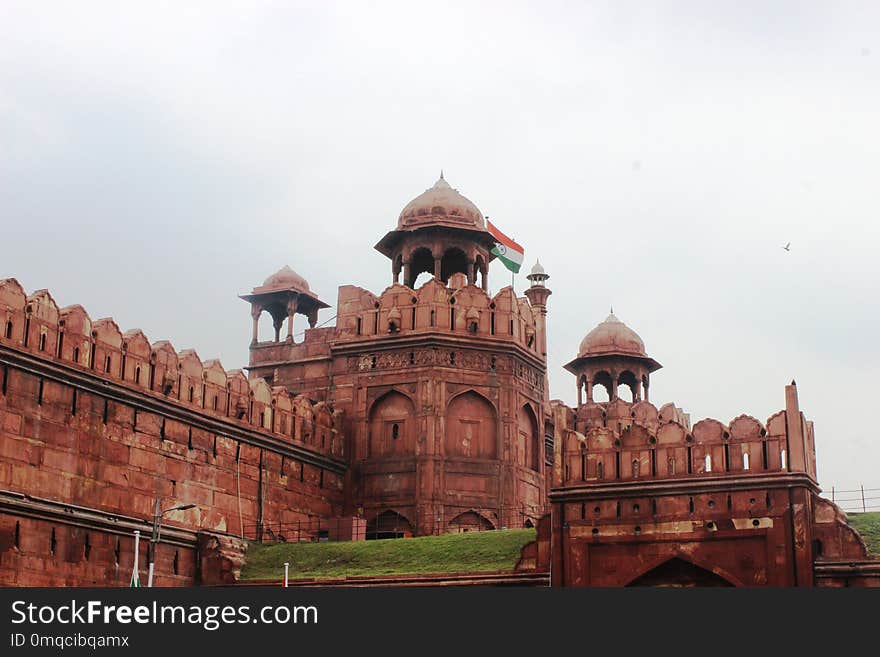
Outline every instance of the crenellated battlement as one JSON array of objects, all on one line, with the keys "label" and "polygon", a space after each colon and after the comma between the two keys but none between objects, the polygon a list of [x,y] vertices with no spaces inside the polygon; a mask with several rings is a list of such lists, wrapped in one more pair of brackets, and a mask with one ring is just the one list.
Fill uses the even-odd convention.
[{"label": "crenellated battlement", "polygon": [[538,354],[538,331],[537,312],[525,297],[518,298],[511,287],[505,287],[493,296],[475,285],[467,285],[463,275],[454,273],[448,286],[433,278],[416,290],[397,283],[387,288],[378,296],[360,287],[348,285],[339,287],[337,326],[337,340],[342,341],[378,337],[418,335],[426,332],[504,340],[518,345],[524,349]]},{"label": "crenellated battlement", "polygon": [[340,419],[327,404],[315,403],[303,396],[293,396],[283,387],[269,387],[261,377],[249,380],[240,369],[226,371],[219,360],[202,361],[195,349],[178,350],[166,339],[151,343],[140,328],[123,332],[112,318],[92,319],[81,305],[71,305],[60,309],[48,290],[38,290],[28,295],[16,279],[0,280],[0,344],[29,353],[36,357],[88,372],[141,393],[172,401],[209,416],[217,417],[292,440],[310,450],[337,458],[344,458],[344,443]]},{"label": "crenellated battlement", "polygon": [[[565,486],[617,481],[664,479],[706,475],[769,473],[788,470],[788,436],[785,410],[777,412],[764,423],[751,416],[741,415],[726,423],[710,418],[700,420],[691,427],[689,415],[671,403],[658,408],[646,401],[631,403],[616,399],[609,402],[589,402],[567,412],[568,426],[562,430],[562,469],[560,485]],[[809,455],[814,453],[812,422],[805,421]],[[815,478],[815,459],[810,457],[807,472]]]}]

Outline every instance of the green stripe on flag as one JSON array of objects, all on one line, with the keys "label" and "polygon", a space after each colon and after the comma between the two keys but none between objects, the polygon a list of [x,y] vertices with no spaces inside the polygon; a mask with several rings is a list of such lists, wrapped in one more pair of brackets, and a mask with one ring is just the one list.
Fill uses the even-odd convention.
[{"label": "green stripe on flag", "polygon": [[514,273],[519,273],[521,266],[521,264],[513,261],[501,254],[497,248],[493,248],[491,252],[493,254],[502,262],[506,268]]}]

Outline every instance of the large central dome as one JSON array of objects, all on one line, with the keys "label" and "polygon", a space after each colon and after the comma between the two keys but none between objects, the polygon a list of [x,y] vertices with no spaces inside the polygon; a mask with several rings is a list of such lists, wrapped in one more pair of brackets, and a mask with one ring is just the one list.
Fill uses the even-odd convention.
[{"label": "large central dome", "polygon": [[612,312],[606,319],[587,334],[580,344],[578,357],[611,354],[622,354],[646,357],[645,347],[641,338],[631,329],[617,318]]},{"label": "large central dome", "polygon": [[485,221],[482,214],[475,204],[449,185],[442,174],[434,185],[405,206],[399,217],[397,229],[402,230],[438,222],[446,224],[453,223],[469,229],[485,230]]}]

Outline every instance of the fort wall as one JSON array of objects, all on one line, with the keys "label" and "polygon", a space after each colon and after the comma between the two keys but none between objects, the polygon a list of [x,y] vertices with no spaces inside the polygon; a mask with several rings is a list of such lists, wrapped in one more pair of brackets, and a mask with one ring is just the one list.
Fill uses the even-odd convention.
[{"label": "fort wall", "polygon": [[[132,530],[139,526],[145,539],[149,536],[155,498],[161,496],[163,508],[192,503],[197,507],[164,515],[162,527],[190,531],[192,536],[173,540],[165,531],[157,555],[157,584],[189,584],[196,580],[196,532],[211,531],[252,539],[268,533],[291,534],[301,522],[340,515],[345,464],[345,438],[339,433],[340,419],[326,403],[316,403],[258,379],[248,380],[240,370],[226,372],[218,361],[203,362],[193,350],[176,351],[169,342],[150,343],[139,330],[123,333],[111,319],[92,321],[80,305],[59,309],[46,289],[27,296],[15,279],[0,281],[0,488],[7,496],[0,512],[0,584],[116,585],[131,555]],[[118,516],[132,519],[122,532],[108,528]],[[52,504],[53,513],[34,514],[30,504]],[[65,508],[83,515],[75,524],[65,523]]]},{"label": "fort wall", "polygon": [[835,504],[821,498],[816,480],[813,425],[799,412],[795,384],[786,387],[786,408],[763,422],[743,414],[726,423],[707,418],[691,426],[689,418],[671,403],[658,408],[643,400],[631,404],[620,399],[600,403],[589,401],[572,410],[555,402],[557,463],[551,492],[552,522],[541,522],[535,553],[547,555],[537,563],[539,569],[553,567],[553,584],[573,586],[675,585],[760,586],[878,586],[880,563],[869,561],[864,544]]}]

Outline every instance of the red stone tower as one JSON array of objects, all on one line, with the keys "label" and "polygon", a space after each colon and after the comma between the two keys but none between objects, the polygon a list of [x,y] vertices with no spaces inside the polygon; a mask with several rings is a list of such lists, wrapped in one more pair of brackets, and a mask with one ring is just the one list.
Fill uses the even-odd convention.
[{"label": "red stone tower", "polygon": [[[351,285],[340,286],[335,327],[306,330],[303,342],[253,344],[251,350],[250,374],[327,404],[343,419],[351,459],[345,489],[348,512],[365,516],[369,538],[531,525],[546,511],[546,476],[551,455],[544,449],[546,397],[546,274],[539,272],[525,297],[518,297],[510,286],[488,295],[488,266],[494,241],[477,206],[453,189],[442,176],[434,185],[404,207],[394,228],[375,247],[391,260],[393,284],[378,295]],[[415,290],[415,280],[425,271],[433,277]]]}]

